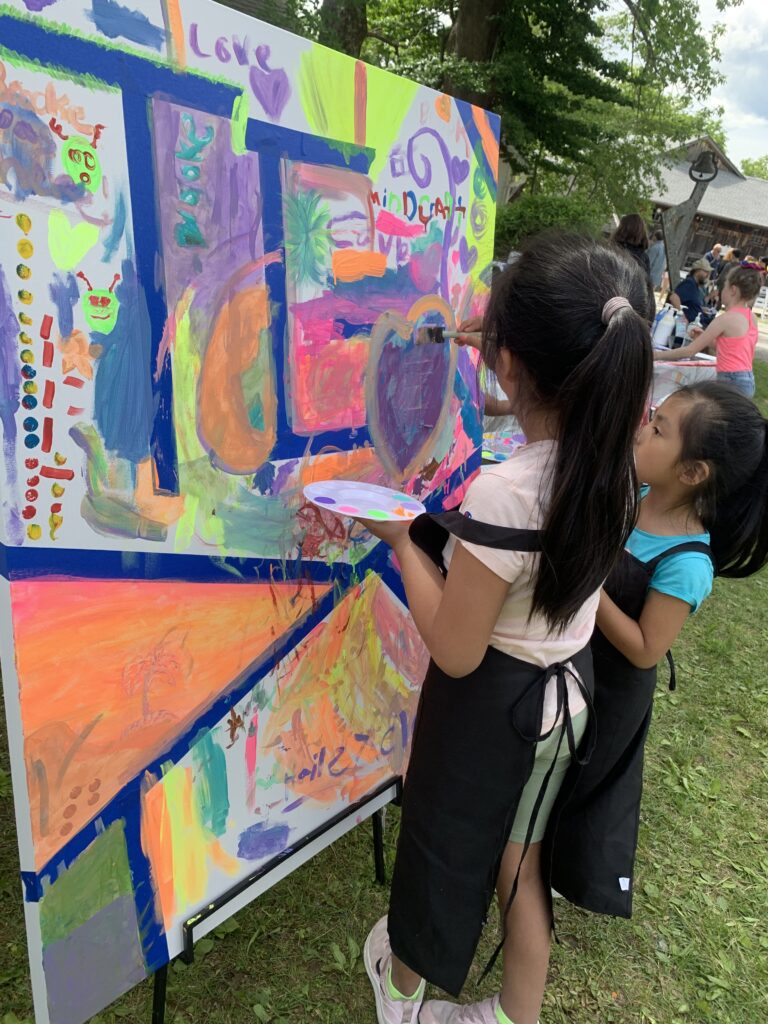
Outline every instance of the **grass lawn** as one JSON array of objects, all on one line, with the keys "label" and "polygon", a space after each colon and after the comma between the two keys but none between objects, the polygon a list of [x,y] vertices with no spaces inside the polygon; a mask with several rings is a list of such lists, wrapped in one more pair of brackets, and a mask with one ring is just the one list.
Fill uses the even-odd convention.
[{"label": "grass lawn", "polygon": [[[541,1024],[758,1024],[767,1018],[768,994],[768,689],[766,685],[768,573],[744,582],[717,581],[714,595],[688,625],[676,647],[679,687],[675,695],[660,686],[647,756],[646,790],[633,919],[629,922],[592,917],[560,902],[557,909],[560,944],[555,949]],[[221,934],[198,942],[195,967],[175,964],[170,974],[168,1024],[244,1024],[248,1022],[366,1024],[376,1019],[359,952],[368,928],[386,909],[386,892],[374,884],[369,826],[358,829],[240,913]],[[0,884],[5,910],[0,921],[0,1023],[31,1021],[31,1001],[4,728],[0,740]],[[147,981],[93,1020],[105,1022],[150,1022],[152,985]],[[768,413],[768,363],[756,365],[760,408]],[[470,981],[465,994],[470,998],[484,997],[498,987],[498,971],[479,989]],[[389,811],[386,851],[391,865],[398,812]],[[495,925],[488,928],[477,962],[495,945]]]}]

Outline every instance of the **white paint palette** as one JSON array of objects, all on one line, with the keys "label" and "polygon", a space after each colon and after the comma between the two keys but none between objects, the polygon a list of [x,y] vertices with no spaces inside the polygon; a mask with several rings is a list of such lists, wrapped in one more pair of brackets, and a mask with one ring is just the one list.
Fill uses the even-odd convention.
[{"label": "white paint palette", "polygon": [[517,448],[526,443],[526,437],[519,432],[502,431],[498,432],[484,433],[483,438],[482,459],[491,462],[502,462],[507,460]]},{"label": "white paint palette", "polygon": [[304,489],[304,496],[318,507],[337,514],[355,518],[385,521],[409,521],[426,511],[425,506],[415,498],[402,492],[367,482],[332,479],[307,485]]}]

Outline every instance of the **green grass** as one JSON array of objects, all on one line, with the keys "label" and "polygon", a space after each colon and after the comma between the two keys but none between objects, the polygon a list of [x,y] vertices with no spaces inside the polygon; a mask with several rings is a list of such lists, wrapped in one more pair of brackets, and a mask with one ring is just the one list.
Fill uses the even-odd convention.
[{"label": "green grass", "polygon": [[[714,595],[689,623],[676,647],[679,689],[674,695],[659,687],[648,753],[634,918],[629,922],[600,918],[557,904],[560,945],[556,946],[541,1024],[757,1024],[765,1020],[768,1003],[768,743],[767,633],[768,573],[744,582],[717,581]],[[197,944],[198,960],[191,969],[177,963],[170,972],[168,1024],[243,1024],[247,1022],[363,1024],[376,1020],[359,952],[369,927],[386,909],[386,892],[374,884],[369,825],[356,830],[238,914],[227,929]],[[2,1024],[32,1019],[6,748],[0,750],[0,889],[5,909],[0,922],[0,1016]],[[95,1019],[103,1022],[150,1022],[152,985],[146,981]],[[761,408],[768,413],[768,364],[756,365]],[[498,972],[479,989],[471,980],[464,994],[470,998],[484,997],[498,985]],[[387,855],[391,867],[398,813],[388,812]],[[479,963],[496,939],[491,925],[477,959]]]}]

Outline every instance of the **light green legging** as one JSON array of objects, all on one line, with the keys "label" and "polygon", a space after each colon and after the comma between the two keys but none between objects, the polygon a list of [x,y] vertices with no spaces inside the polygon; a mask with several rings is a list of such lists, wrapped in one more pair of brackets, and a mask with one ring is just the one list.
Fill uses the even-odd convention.
[{"label": "light green legging", "polygon": [[[552,764],[560,735],[559,726],[550,736],[536,745],[535,759],[532,773],[523,790],[510,835],[508,841],[524,844],[533,809],[545,777]],[[563,739],[557,759],[556,766],[548,783],[532,834],[531,843],[538,843],[543,839],[552,808],[571,763],[571,757],[566,735]],[[575,743],[577,748],[587,728],[589,709],[585,708],[573,717],[572,724]]]}]

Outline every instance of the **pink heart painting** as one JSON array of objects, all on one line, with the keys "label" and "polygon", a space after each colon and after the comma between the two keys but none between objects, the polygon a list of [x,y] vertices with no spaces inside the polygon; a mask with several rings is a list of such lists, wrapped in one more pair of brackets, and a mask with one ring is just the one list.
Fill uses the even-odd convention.
[{"label": "pink heart painting", "polygon": [[372,332],[370,354],[366,378],[366,405],[368,426],[378,457],[394,481],[404,481],[428,464],[434,456],[436,444],[449,409],[458,351],[450,342],[415,345],[414,330],[422,324],[439,322],[452,327],[454,317],[442,299],[432,296],[418,301],[405,318],[392,310],[379,316]]}]

